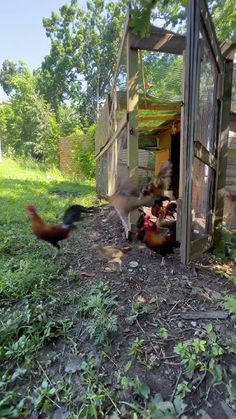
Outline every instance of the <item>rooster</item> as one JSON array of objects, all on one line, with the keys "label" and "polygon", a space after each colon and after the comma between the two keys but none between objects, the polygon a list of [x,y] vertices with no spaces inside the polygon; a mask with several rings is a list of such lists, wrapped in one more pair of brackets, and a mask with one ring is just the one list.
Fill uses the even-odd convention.
[{"label": "rooster", "polygon": [[157,224],[151,221],[149,216],[147,216],[142,212],[136,225],[136,235],[137,239],[142,241],[149,248],[162,256],[161,266],[164,266],[164,256],[170,253],[174,253],[174,247],[179,247],[179,242],[176,241],[176,221],[162,218],[158,220]]},{"label": "rooster", "polygon": [[91,211],[91,209],[88,209],[80,205],[74,205],[70,207],[66,210],[64,215],[62,224],[54,225],[48,224],[44,222],[42,218],[38,215],[37,211],[34,205],[29,205],[26,207],[30,218],[31,218],[32,228],[33,233],[40,239],[44,241],[48,242],[58,249],[59,252],[61,246],[57,243],[66,239],[69,235],[71,230],[75,228],[74,223],[80,219],[81,213],[86,213]]}]

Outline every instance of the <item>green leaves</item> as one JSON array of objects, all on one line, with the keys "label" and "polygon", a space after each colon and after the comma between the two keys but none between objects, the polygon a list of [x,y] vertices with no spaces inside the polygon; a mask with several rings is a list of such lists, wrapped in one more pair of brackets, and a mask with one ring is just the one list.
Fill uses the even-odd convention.
[{"label": "green leaves", "polygon": [[[70,5],[63,5],[60,9],[59,15],[52,13],[51,18],[43,18],[43,24],[51,43],[50,55],[46,56],[42,64],[40,82],[40,89],[46,99],[56,111],[66,98],[75,106],[82,119],[84,125],[88,126],[95,122],[97,108],[101,100],[109,90],[119,47],[119,41],[122,33],[126,10],[125,1],[106,3],[100,0],[87,2],[87,10],[85,11],[73,0]],[[47,76],[45,81],[45,73]]]}]

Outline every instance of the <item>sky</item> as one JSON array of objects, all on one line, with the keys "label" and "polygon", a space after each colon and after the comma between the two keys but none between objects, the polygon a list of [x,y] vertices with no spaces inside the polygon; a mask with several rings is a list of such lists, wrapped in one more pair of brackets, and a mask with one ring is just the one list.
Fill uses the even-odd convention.
[{"label": "sky", "polygon": [[[8,59],[16,63],[22,59],[30,69],[39,67],[45,55],[49,54],[50,48],[50,42],[45,33],[42,22],[43,17],[51,17],[51,11],[58,12],[60,7],[64,4],[69,4],[70,0],[1,0],[0,13],[0,37],[1,41],[0,52],[0,68],[4,59]],[[0,86],[0,101],[7,99]],[[78,4],[85,9],[86,0],[78,0]]]}]

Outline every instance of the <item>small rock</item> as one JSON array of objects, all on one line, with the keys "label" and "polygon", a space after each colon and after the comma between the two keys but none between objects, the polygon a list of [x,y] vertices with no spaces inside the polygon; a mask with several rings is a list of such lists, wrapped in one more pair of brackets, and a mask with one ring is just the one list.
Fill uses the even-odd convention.
[{"label": "small rock", "polygon": [[81,360],[78,360],[71,362],[67,364],[65,368],[65,372],[70,373],[74,373],[79,370],[80,370]]},{"label": "small rock", "polygon": [[195,327],[197,326],[197,322],[196,321],[192,321],[191,324],[194,328]]},{"label": "small rock", "polygon": [[137,265],[139,265],[137,261],[131,261],[130,260],[129,265],[131,268],[135,268],[139,266]]},{"label": "small rock", "polygon": [[149,302],[149,304],[152,304],[156,302],[156,297],[152,297]]},{"label": "small rock", "polygon": [[125,318],[125,322],[130,325],[133,325],[136,319],[136,317],[134,314],[133,316],[129,316]]}]

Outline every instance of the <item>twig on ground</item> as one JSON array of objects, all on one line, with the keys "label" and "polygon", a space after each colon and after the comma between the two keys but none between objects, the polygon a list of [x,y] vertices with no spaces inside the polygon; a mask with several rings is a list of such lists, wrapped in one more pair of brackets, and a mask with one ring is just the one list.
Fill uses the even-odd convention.
[{"label": "twig on ground", "polygon": [[154,351],[158,357],[159,359],[159,355],[157,350],[153,344],[150,338],[146,333],[140,324],[137,318],[136,317],[136,322],[139,327],[143,333],[147,338],[149,341]]},{"label": "twig on ground", "polygon": [[178,384],[179,384],[179,381],[181,377],[182,373],[182,369],[180,369],[180,371],[177,377],[177,378],[173,392],[171,396],[171,397],[170,401],[173,402],[176,392]]},{"label": "twig on ground", "polygon": [[203,375],[196,386],[193,390],[195,393],[197,389],[198,389],[205,379],[206,378],[207,370],[205,370]]},{"label": "twig on ground", "polygon": [[[55,394],[56,396],[58,401],[60,402],[60,399],[57,391],[55,387],[55,383],[54,385],[53,383],[42,366],[39,362],[40,361],[36,361],[39,367],[43,373],[47,380],[50,384],[55,390]],[[60,409],[61,407],[54,402],[55,406],[56,404]]]},{"label": "twig on ground", "polygon": [[178,304],[182,302],[180,299],[179,302],[178,300],[167,314],[168,317],[174,309],[175,309]]}]

